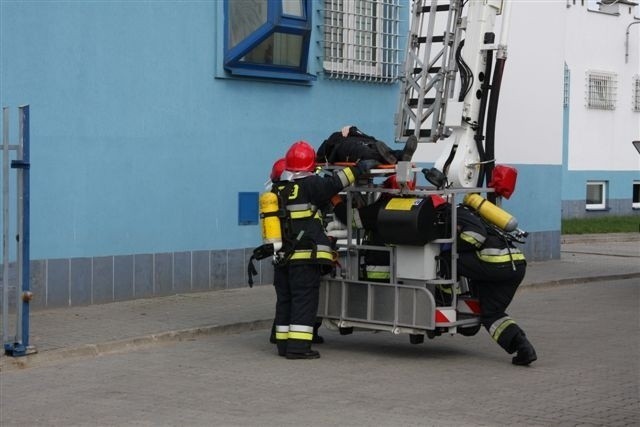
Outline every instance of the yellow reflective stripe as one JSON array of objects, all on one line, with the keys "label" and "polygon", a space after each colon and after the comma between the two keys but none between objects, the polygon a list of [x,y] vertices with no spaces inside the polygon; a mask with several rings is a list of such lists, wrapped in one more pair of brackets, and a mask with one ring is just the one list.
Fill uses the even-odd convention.
[{"label": "yellow reflective stripe", "polygon": [[[296,250],[290,259],[292,260],[311,259],[312,257],[312,250]],[[324,259],[334,261],[334,256],[333,252],[327,252],[318,250],[314,259]]]},{"label": "yellow reflective stripe", "polygon": [[509,326],[517,323],[509,317],[503,317],[495,322],[491,325],[489,331],[492,337],[497,342],[502,332]]},{"label": "yellow reflective stripe", "polygon": [[302,211],[291,211],[289,214],[292,220],[293,219],[297,219],[308,218],[314,216],[315,212],[309,209],[308,210]]},{"label": "yellow reflective stripe", "polygon": [[[437,285],[437,286],[441,293],[448,294],[448,295],[452,294],[451,290],[451,286],[449,286]],[[457,286],[456,291],[456,295],[462,294],[461,293],[461,291]]]},{"label": "yellow reflective stripe", "polygon": [[367,278],[376,279],[388,279],[390,278],[390,274],[389,272],[377,271],[368,271],[366,272],[366,276]]},{"label": "yellow reflective stripe", "polygon": [[295,332],[289,331],[288,335],[288,339],[296,339],[301,340],[312,341],[313,337],[313,333],[299,332]]},{"label": "yellow reflective stripe", "polygon": [[311,341],[313,337],[313,327],[306,325],[290,325],[289,328],[288,339],[295,339]]},{"label": "yellow reflective stripe", "polygon": [[460,238],[464,241],[470,244],[479,248],[484,243],[485,239],[485,237],[481,234],[470,231],[465,231],[461,233],[460,234]]},{"label": "yellow reflective stripe", "polygon": [[289,332],[288,331],[286,332],[276,332],[275,336],[277,340],[286,340],[288,337]]},{"label": "yellow reflective stripe", "polygon": [[337,174],[344,188],[355,182],[355,176],[351,167],[348,167],[339,171],[338,172]]},{"label": "yellow reflective stripe", "polygon": [[293,324],[289,326],[289,330],[295,332],[302,332],[313,333],[313,326],[303,325]]},{"label": "yellow reflective stripe", "polygon": [[514,261],[521,261],[525,260],[525,256],[521,253],[516,253],[509,255],[510,254],[504,255],[484,255],[479,251],[478,256],[482,261],[490,263],[504,263]]}]

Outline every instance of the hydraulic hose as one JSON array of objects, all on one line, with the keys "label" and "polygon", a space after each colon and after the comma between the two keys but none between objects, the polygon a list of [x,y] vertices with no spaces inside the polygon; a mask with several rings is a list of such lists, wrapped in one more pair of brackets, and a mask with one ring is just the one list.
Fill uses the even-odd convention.
[{"label": "hydraulic hose", "polygon": [[[494,152],[495,142],[495,129],[499,96],[506,57],[501,57],[496,59],[495,67],[491,85],[491,93],[489,101],[487,116],[486,136],[485,147],[485,155],[487,160],[490,160],[484,168],[484,173],[487,185],[489,184],[494,167],[495,151]],[[492,192],[487,195],[487,199],[493,203],[496,203],[496,195]],[[479,180],[482,181],[482,173]]]},{"label": "hydraulic hose", "polygon": [[487,157],[486,156],[483,144],[484,137],[485,117],[490,87],[489,77],[491,74],[493,59],[493,52],[489,49],[486,54],[486,63],[484,75],[484,79],[481,86],[481,94],[480,105],[477,123],[476,133],[474,137],[476,143],[476,147],[480,158],[480,171],[477,182],[477,186],[481,188],[484,175],[484,163]]}]

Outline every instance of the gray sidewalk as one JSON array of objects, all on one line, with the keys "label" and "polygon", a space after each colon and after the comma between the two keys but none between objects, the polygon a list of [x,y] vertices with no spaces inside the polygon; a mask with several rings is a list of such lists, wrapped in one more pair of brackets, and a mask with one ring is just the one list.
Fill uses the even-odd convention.
[{"label": "gray sidewalk", "polygon": [[[248,288],[185,294],[88,306],[35,311],[30,314],[30,343],[36,347],[38,353],[21,357],[1,357],[0,370],[35,366],[67,358],[88,356],[124,350],[157,343],[193,339],[200,334],[220,334],[270,328],[274,312],[275,295],[271,285]],[[635,279],[640,286],[640,233],[576,236],[563,236],[560,260],[530,263],[522,287],[559,285],[611,279]]]}]

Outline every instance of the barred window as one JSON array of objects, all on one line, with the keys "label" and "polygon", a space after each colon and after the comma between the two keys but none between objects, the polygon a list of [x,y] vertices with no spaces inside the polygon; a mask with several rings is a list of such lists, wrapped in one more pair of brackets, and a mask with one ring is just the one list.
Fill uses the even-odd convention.
[{"label": "barred window", "polygon": [[633,86],[632,87],[632,108],[634,112],[640,112],[640,75],[635,75],[632,82]]},{"label": "barred window", "polygon": [[616,102],[616,97],[617,75],[614,73],[594,71],[587,71],[586,80],[586,104],[587,108],[595,109],[614,110]]},{"label": "barred window", "polygon": [[391,83],[398,79],[400,67],[399,58],[400,53],[399,18],[399,0],[323,0],[323,7],[323,69],[329,78],[374,82]]}]

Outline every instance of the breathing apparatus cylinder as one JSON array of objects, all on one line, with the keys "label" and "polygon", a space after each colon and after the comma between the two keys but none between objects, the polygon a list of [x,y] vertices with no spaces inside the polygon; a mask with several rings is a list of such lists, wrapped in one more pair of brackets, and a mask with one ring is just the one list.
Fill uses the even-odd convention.
[{"label": "breathing apparatus cylinder", "polygon": [[482,218],[508,232],[514,231],[518,225],[517,219],[499,207],[477,194],[470,194],[465,195],[463,202],[466,205],[476,210]]},{"label": "breathing apparatus cylinder", "polygon": [[268,244],[273,244],[274,252],[279,251],[282,247],[282,233],[280,219],[278,216],[279,211],[278,198],[273,192],[265,192],[260,197],[260,217],[262,221],[262,229],[263,243]]}]

